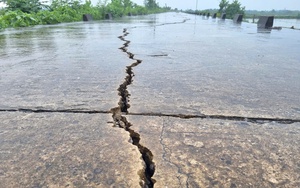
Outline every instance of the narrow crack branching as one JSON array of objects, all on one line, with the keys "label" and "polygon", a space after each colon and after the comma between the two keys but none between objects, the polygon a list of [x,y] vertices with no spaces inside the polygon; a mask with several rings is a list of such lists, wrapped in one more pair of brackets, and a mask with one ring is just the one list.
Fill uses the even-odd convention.
[{"label": "narrow crack branching", "polygon": [[[176,176],[177,179],[180,186],[180,187],[184,187],[188,188],[189,186],[189,181],[191,173],[187,173],[183,171],[182,167],[175,162],[172,162],[170,155],[168,158],[167,156],[168,150],[171,155],[172,151],[170,148],[169,149],[165,143],[164,145],[164,136],[165,130],[167,126],[166,123],[165,118],[163,118],[162,129],[160,135],[160,143],[163,149],[163,153],[162,158],[168,163],[176,168],[179,175]],[[184,182],[182,182],[182,178],[181,175],[185,176],[186,178],[185,184],[184,186]],[[167,123],[170,120],[168,119]]]},{"label": "narrow crack branching", "polygon": [[128,132],[132,141],[132,144],[136,146],[141,154],[143,160],[145,164],[145,168],[139,173],[141,181],[140,182],[140,186],[144,188],[153,188],[155,181],[152,177],[155,171],[155,164],[153,161],[153,155],[151,151],[146,147],[140,144],[140,138],[141,140],[140,134],[131,129],[132,125],[122,113],[128,113],[128,109],[130,108],[129,99],[130,95],[127,87],[132,84],[134,75],[133,68],[139,65],[143,61],[134,58],[134,54],[128,51],[127,47],[130,45],[130,41],[124,38],[129,34],[125,28],[123,31],[123,35],[118,37],[120,40],[124,41],[123,47],[118,48],[128,55],[128,58],[134,60],[132,64],[126,67],[126,76],[123,83],[119,86],[118,90],[120,98],[118,103],[118,107],[113,108],[110,110],[113,115],[112,115],[114,122],[114,126],[121,128]]},{"label": "narrow crack branching", "polygon": [[[180,167],[177,164],[172,162],[170,157],[167,157],[168,151],[170,152],[168,153],[172,153],[171,149],[166,146],[168,145],[164,144],[164,137],[166,125],[165,120],[163,117],[162,129],[160,135],[160,143],[162,147],[163,151],[163,153],[162,157],[164,160],[165,161],[176,168],[177,168],[177,171],[180,175],[181,173]],[[180,187],[182,187],[181,178],[180,176],[175,177],[177,178],[178,182],[180,185]]]}]

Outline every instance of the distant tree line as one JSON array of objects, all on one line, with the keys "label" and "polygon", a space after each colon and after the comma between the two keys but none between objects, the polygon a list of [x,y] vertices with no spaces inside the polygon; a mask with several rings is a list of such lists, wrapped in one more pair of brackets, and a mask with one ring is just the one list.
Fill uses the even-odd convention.
[{"label": "distant tree line", "polygon": [[300,19],[300,10],[274,10],[274,9],[270,11],[265,11],[251,10],[247,10],[245,11],[246,17],[252,18],[255,14],[255,16],[260,16],[264,15],[269,16],[276,16],[277,18],[292,19]]},{"label": "distant tree line", "polygon": [[300,19],[300,10],[278,10],[264,11],[250,10],[246,10],[244,6],[242,6],[240,2],[237,0],[233,0],[231,4],[228,0],[221,0],[219,4],[219,8],[217,9],[196,10],[192,10],[190,9],[185,11],[185,12],[194,14],[207,13],[218,13],[219,17],[222,13],[226,13],[226,17],[229,18],[233,18],[235,14],[243,14],[245,19],[246,18],[253,18],[253,16],[257,16],[256,17],[264,15],[267,16],[276,16],[276,18],[293,19]]},{"label": "distant tree line", "polygon": [[0,28],[15,27],[24,27],[33,25],[48,24],[53,24],[65,22],[82,21],[82,14],[91,14],[95,20],[103,19],[105,18],[105,14],[110,13],[114,17],[121,17],[125,15],[137,15],[169,11],[171,7],[159,7],[158,3],[154,0],[144,0],[145,5],[143,6],[138,5],[130,0],[111,0],[108,4],[107,0],[102,1],[100,0],[96,6],[93,6],[90,0],[85,0],[84,3],[80,0],[53,0],[51,5],[46,5],[42,4],[39,0],[0,0],[1,2],[6,4],[6,8],[0,10]]},{"label": "distant tree line", "polygon": [[154,0],[144,0],[144,4],[146,8],[151,9],[155,9],[159,8],[159,4]]},{"label": "distant tree line", "polygon": [[217,13],[219,17],[222,13],[226,13],[226,18],[228,18],[232,19],[235,15],[236,14],[245,14],[245,7],[241,5],[241,3],[237,0],[233,0],[230,4],[228,0],[221,0],[219,4],[219,9],[215,9],[197,10],[188,10],[184,12],[195,14],[206,13]]}]

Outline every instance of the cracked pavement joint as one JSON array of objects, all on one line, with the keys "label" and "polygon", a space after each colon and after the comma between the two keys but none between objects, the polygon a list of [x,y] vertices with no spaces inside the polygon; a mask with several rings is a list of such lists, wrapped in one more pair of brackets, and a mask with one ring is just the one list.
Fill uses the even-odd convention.
[{"label": "cracked pavement joint", "polygon": [[[239,121],[244,121],[253,123],[262,124],[270,122],[274,122],[282,124],[288,124],[299,123],[300,119],[282,118],[260,117],[235,116],[213,115],[202,114],[198,115],[188,114],[177,114],[155,113],[156,112],[148,113],[130,113],[126,110],[131,106],[126,102],[126,106],[124,105],[123,104],[124,108],[127,107],[127,109],[123,111],[121,112],[125,112],[129,115],[143,116],[162,117],[171,117],[185,119],[218,119],[222,120]],[[105,114],[112,113],[112,111],[93,110],[79,109],[46,109],[24,108],[19,108],[15,109],[13,108],[9,108],[7,109],[0,109],[0,112],[13,112],[36,113],[63,113],[86,114]],[[134,76],[131,68],[130,75],[131,73],[133,77]],[[122,94],[120,95],[124,96],[126,99],[126,95]],[[122,87],[128,88],[122,84]],[[129,102],[128,98],[127,100],[124,100]],[[119,90],[124,90],[119,88]],[[129,97],[129,93],[128,95],[127,97]],[[128,94],[128,91],[124,91],[127,92]]]}]

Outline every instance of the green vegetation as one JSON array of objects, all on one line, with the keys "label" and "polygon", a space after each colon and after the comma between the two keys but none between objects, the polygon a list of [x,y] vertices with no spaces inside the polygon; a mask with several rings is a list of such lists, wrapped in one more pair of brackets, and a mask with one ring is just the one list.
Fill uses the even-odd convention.
[{"label": "green vegetation", "polygon": [[222,13],[226,13],[226,17],[231,19],[233,18],[235,14],[243,14],[244,16],[245,12],[245,7],[242,7],[241,3],[237,0],[233,0],[232,4],[231,2],[230,4],[229,1],[225,0],[221,0],[220,4],[219,5],[219,11],[217,12]]},{"label": "green vegetation", "polygon": [[219,4],[219,11],[217,12],[221,13],[225,12],[227,7],[229,3],[227,0],[221,0]]},{"label": "green vegetation", "polygon": [[17,11],[19,10],[25,13],[37,12],[41,10],[42,9],[42,5],[39,0],[0,0],[0,2],[6,3],[5,4],[9,7],[6,9],[13,11]]},{"label": "green vegetation", "polygon": [[235,14],[245,14],[245,7],[242,7],[241,3],[237,0],[233,0],[232,4],[231,2],[230,4],[228,0],[221,0],[219,4],[219,9],[214,9],[200,10],[202,11],[196,10],[198,11],[189,10],[185,11],[188,13],[195,14],[205,14],[209,13],[214,14],[212,13],[217,13],[218,17],[223,13],[226,13],[226,18],[230,18],[231,19],[233,18]]},{"label": "green vegetation", "polygon": [[109,4],[106,0],[103,2],[100,0],[96,6],[92,5],[90,0],[85,0],[84,4],[79,0],[53,0],[51,5],[49,6],[41,4],[39,0],[0,0],[0,2],[6,3],[7,7],[4,9],[0,10],[0,29],[10,27],[24,27],[36,25],[47,24],[55,24],[64,22],[68,22],[81,21],[83,14],[91,14],[94,20],[99,20],[105,18],[105,14],[110,13],[116,18],[131,14],[132,15],[137,15],[162,12],[170,10],[168,7],[162,8],[157,4],[155,0],[145,0],[145,6],[141,6],[136,4],[129,0],[112,0]]},{"label": "green vegetation", "polygon": [[149,11],[146,7],[140,6],[134,3],[129,0],[111,0],[111,3],[110,3],[106,5],[106,3],[102,5],[102,11],[104,14],[109,13],[111,13],[113,17],[122,17],[122,16],[130,14],[135,15],[147,14]]},{"label": "green vegetation", "polygon": [[153,0],[145,0],[144,3],[146,8],[150,9],[151,10],[159,8],[159,4],[155,2],[157,1]]}]

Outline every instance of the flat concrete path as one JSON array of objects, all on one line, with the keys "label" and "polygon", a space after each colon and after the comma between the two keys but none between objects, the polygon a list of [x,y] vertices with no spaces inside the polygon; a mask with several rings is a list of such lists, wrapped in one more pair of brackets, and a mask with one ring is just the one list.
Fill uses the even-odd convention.
[{"label": "flat concrete path", "polygon": [[166,117],[146,117],[129,116],[128,120],[135,125],[135,130],[141,134],[142,140],[142,144],[146,145],[152,152],[155,157],[155,162],[157,166],[156,172],[153,178],[157,180],[156,186],[159,187],[279,187],[283,186],[288,187],[298,187],[300,184],[300,169],[299,167],[300,149],[299,145],[300,141],[300,123],[285,125],[274,123],[257,124],[248,122],[204,119],[182,119]]},{"label": "flat concrete path", "polygon": [[65,24],[16,29],[8,29],[0,33],[0,187],[16,188],[23,187],[134,187],[196,187],[300,187],[300,108],[299,39],[299,31],[284,29],[280,31],[261,31],[256,29],[256,25],[245,23],[239,25],[233,24],[231,20],[215,20],[204,17],[177,13],[162,14],[123,18],[123,20]]},{"label": "flat concrete path", "polygon": [[1,121],[0,126],[0,187],[89,187],[135,187],[139,185],[140,178],[138,172],[144,168],[142,161],[139,156],[140,154],[136,147],[130,143],[128,134],[120,128],[112,127],[111,120],[111,115],[102,115],[51,113],[5,113],[1,112],[0,117]]}]

